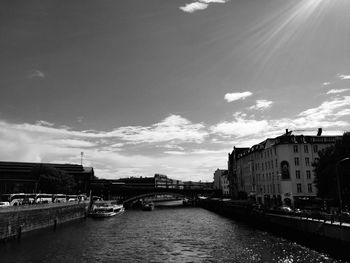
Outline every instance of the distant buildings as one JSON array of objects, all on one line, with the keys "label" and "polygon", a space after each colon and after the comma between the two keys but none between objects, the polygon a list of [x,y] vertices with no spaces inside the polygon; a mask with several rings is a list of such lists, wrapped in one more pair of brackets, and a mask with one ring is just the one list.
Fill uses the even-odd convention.
[{"label": "distant buildings", "polygon": [[35,191],[38,180],[36,176],[33,172],[33,168],[47,167],[51,167],[56,169],[61,170],[70,175],[74,178],[76,185],[76,191],[82,193],[88,193],[90,181],[94,178],[94,171],[92,167],[83,167],[82,165],[72,164],[41,163],[17,162],[0,162],[0,194],[11,193],[15,193],[22,192],[31,193]]},{"label": "distant buildings", "polygon": [[313,136],[293,135],[291,131],[286,130],[286,133],[275,138],[269,138],[262,142],[249,148],[234,148],[228,159],[228,176],[230,183],[230,193],[233,198],[243,198],[248,197],[256,200],[257,202],[269,205],[276,204],[282,204],[291,205],[301,199],[308,199],[316,196],[316,190],[314,182],[314,175],[312,163],[318,161],[318,151],[334,144],[342,136],[321,136],[322,130],[319,129],[317,136]]},{"label": "distant buildings", "polygon": [[227,196],[227,198],[230,194],[229,188],[228,171],[229,170],[224,169],[217,169],[214,173],[214,186],[213,184],[214,190],[220,190],[222,194],[222,196]]}]

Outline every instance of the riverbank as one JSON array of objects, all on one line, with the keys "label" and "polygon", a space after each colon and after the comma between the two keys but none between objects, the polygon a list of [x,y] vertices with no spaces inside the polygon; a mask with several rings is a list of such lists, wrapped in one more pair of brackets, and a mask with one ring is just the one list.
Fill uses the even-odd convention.
[{"label": "riverbank", "polygon": [[17,238],[20,239],[22,234],[27,232],[44,228],[51,227],[54,229],[60,224],[86,217],[87,203],[82,202],[80,203],[74,202],[72,203],[56,203],[36,205],[21,206],[4,208],[0,209],[0,241]]},{"label": "riverbank", "polygon": [[334,222],[323,220],[317,220],[304,217],[267,213],[262,211],[258,211],[254,209],[249,205],[220,200],[200,200],[199,206],[206,209],[228,217],[241,220],[255,226],[255,227],[273,232],[279,235],[284,236],[313,248],[330,253],[340,258],[350,261],[350,255],[347,250],[350,246],[350,224],[344,223]]}]

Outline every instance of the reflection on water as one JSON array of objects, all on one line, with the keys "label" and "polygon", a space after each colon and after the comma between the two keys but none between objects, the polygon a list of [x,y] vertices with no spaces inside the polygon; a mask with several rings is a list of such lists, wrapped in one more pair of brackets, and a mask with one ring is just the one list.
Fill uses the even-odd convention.
[{"label": "reflection on water", "polygon": [[132,210],[119,216],[100,220],[90,219],[58,227],[56,232],[49,230],[42,231],[24,236],[20,243],[12,242],[0,245],[0,262],[62,262],[66,263],[75,262],[284,262],[340,262],[310,249],[263,231],[257,230],[243,224],[221,216],[200,208],[181,208],[157,209],[151,212]]}]

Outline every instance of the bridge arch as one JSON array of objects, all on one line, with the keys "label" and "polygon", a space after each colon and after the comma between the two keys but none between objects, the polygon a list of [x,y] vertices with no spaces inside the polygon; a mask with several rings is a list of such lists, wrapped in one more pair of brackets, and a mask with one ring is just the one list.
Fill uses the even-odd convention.
[{"label": "bridge arch", "polygon": [[125,205],[142,198],[144,198],[159,195],[171,195],[175,197],[184,198],[189,198],[189,196],[185,194],[181,193],[171,192],[152,192],[150,193],[142,194],[131,197],[123,201],[124,206]]}]

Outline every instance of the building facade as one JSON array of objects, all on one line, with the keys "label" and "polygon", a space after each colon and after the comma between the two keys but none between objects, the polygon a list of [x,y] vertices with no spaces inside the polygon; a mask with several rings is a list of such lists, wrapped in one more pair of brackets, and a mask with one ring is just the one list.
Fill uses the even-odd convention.
[{"label": "building facade", "polygon": [[214,173],[214,190],[218,190],[221,192],[222,196],[228,197],[230,196],[229,185],[228,174],[228,170],[224,169],[217,169]]},{"label": "building facade", "polygon": [[312,164],[318,160],[318,151],[335,144],[336,141],[341,139],[341,136],[321,136],[320,132],[315,136],[292,135],[287,129],[286,133],[275,138],[269,138],[264,141],[237,155],[235,160],[236,178],[235,186],[239,192],[244,192],[249,197],[256,200],[256,202],[268,205],[292,205],[300,199],[307,199],[314,198],[317,194],[314,182],[314,174]]},{"label": "building facade", "polygon": [[38,180],[34,173],[33,175],[33,170],[42,167],[51,167],[65,172],[73,177],[76,184],[76,189],[77,193],[88,193],[90,186],[90,182],[94,177],[94,169],[91,167],[83,167],[82,165],[72,164],[43,163],[16,162],[0,162],[0,194],[15,193],[24,192],[28,193],[32,193],[36,191]]}]

